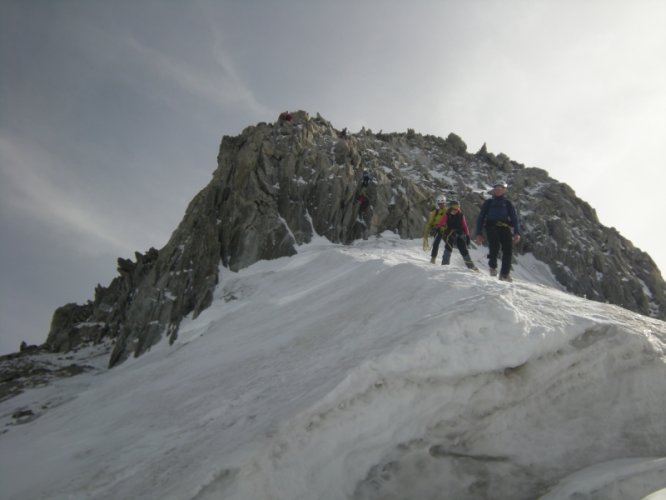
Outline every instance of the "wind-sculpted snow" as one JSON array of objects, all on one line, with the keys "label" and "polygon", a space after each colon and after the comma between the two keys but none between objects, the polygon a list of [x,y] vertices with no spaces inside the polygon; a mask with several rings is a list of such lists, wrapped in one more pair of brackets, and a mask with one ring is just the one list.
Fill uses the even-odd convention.
[{"label": "wind-sculpted snow", "polygon": [[[468,272],[457,254],[448,268],[430,264],[418,241],[406,241],[388,234],[346,247],[317,240],[292,257],[259,262],[235,274],[224,269],[212,305],[195,319],[186,319],[174,346],[158,345],[145,356],[98,375],[68,401],[26,424],[8,427],[0,437],[0,481],[4,498],[29,498],[366,499],[511,499],[574,498],[577,492],[607,499],[638,498],[665,487],[666,430],[663,417],[666,412],[666,329],[664,323],[617,307],[581,299],[550,287],[555,282],[543,265],[527,256],[520,258],[511,284],[487,277],[481,250],[472,252],[482,272]],[[40,394],[27,392],[1,405],[3,413],[46,397],[46,389]],[[66,380],[52,390],[67,391]]]}]

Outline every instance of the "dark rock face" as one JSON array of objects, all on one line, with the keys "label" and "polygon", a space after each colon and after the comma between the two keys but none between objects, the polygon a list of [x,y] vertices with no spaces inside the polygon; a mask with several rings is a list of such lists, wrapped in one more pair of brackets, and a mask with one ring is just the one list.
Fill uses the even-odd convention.
[{"label": "dark rock face", "polygon": [[[435,196],[443,192],[460,200],[470,226],[475,222],[481,204],[493,181],[499,178],[509,181],[509,197],[514,201],[523,225],[523,239],[517,248],[518,253],[530,252],[549,265],[556,277],[570,292],[596,300],[614,303],[643,314],[666,319],[666,287],[653,261],[611,228],[600,226],[595,211],[567,186],[550,178],[545,171],[512,162],[506,155],[489,153],[485,146],[475,155],[469,154],[461,138],[452,133],[445,139],[413,133],[376,134],[364,129],[355,134],[341,133],[319,115],[313,118],[303,111],[291,113],[291,119],[249,127],[236,137],[224,137],[219,150],[217,168],[209,185],[193,198],[182,221],[164,248],[118,260],[119,276],[107,287],[97,286],[94,301],[84,305],[69,304],[56,310],[46,344],[53,351],[66,351],[83,342],[116,339],[109,365],[121,362],[130,355],[140,355],[165,336],[175,340],[180,322],[187,314],[197,315],[211,303],[220,265],[236,271],[261,260],[293,255],[298,245],[309,242],[315,233],[344,245],[389,230],[405,238],[419,238]],[[363,211],[357,200],[363,171],[370,172],[371,180],[363,191],[369,206]]]}]

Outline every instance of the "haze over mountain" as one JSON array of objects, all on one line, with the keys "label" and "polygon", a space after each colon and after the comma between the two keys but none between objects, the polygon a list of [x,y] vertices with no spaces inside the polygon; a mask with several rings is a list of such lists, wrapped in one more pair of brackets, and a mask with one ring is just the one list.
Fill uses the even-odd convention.
[{"label": "haze over mountain", "polygon": [[53,311],[62,304],[89,300],[97,283],[107,285],[115,276],[115,258],[165,244],[182,217],[188,202],[209,181],[221,135],[236,136],[248,124],[271,121],[284,109],[319,112],[339,129],[402,132],[410,129],[444,138],[455,131],[474,153],[486,142],[490,152],[504,153],[527,166],[545,168],[551,177],[566,183],[596,210],[601,223],[618,231],[651,256],[662,270],[666,269],[666,236],[654,226],[662,210],[666,168],[662,151],[666,128],[666,66],[654,62],[666,59],[666,3],[651,0],[563,2],[550,0],[424,1],[408,3],[377,0],[325,2],[197,0],[189,2],[135,1],[93,2],[75,0],[66,2],[7,0],[0,2],[0,249],[0,355],[16,350],[23,339],[33,345],[44,341]]}]

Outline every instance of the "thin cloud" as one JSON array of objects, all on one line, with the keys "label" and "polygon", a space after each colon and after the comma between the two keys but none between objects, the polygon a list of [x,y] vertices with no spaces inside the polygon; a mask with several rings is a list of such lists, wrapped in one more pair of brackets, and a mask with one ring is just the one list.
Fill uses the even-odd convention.
[{"label": "thin cloud", "polygon": [[253,113],[263,114],[269,111],[256,100],[250,88],[238,75],[230,58],[222,48],[220,43],[216,41],[213,56],[221,72],[204,73],[200,69],[143,44],[135,38],[130,36],[126,40],[127,46],[140,58],[142,63],[151,68],[158,74],[161,79],[168,79],[190,94],[209,101],[222,108],[232,105],[239,106]]},{"label": "thin cloud", "polygon": [[106,252],[125,252],[133,246],[108,230],[112,225],[105,222],[104,217],[96,212],[91,205],[80,201],[68,191],[59,186],[68,184],[68,175],[65,169],[61,168],[57,172],[51,156],[34,144],[27,145],[0,135],[0,173],[3,177],[2,188],[2,203],[6,206],[7,214],[16,214],[18,218],[27,216],[49,228],[68,233],[86,234],[87,238],[78,240],[73,245],[76,249],[85,250],[84,241],[94,241],[93,247],[98,252],[101,248]]}]

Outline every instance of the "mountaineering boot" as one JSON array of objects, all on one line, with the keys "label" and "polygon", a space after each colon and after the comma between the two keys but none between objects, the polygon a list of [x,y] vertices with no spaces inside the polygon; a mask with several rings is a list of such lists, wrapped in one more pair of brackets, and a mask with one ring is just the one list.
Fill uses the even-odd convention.
[{"label": "mountaineering boot", "polygon": [[451,251],[447,250],[445,250],[443,254],[442,263],[442,265],[449,265],[450,263],[451,255],[452,255]]},{"label": "mountaineering boot", "polygon": [[509,274],[500,274],[499,279],[501,281],[511,282],[513,281]]},{"label": "mountaineering boot", "polygon": [[490,276],[495,277],[493,276],[497,276],[497,269],[495,268],[490,268]]},{"label": "mountaineering boot", "polygon": [[430,263],[435,264],[436,260],[436,257],[434,256],[432,257],[431,258]]},{"label": "mountaineering boot", "polygon": [[463,257],[465,263],[468,269],[474,270],[478,270],[477,269],[473,262],[471,258],[468,253],[468,255],[464,256]]}]

